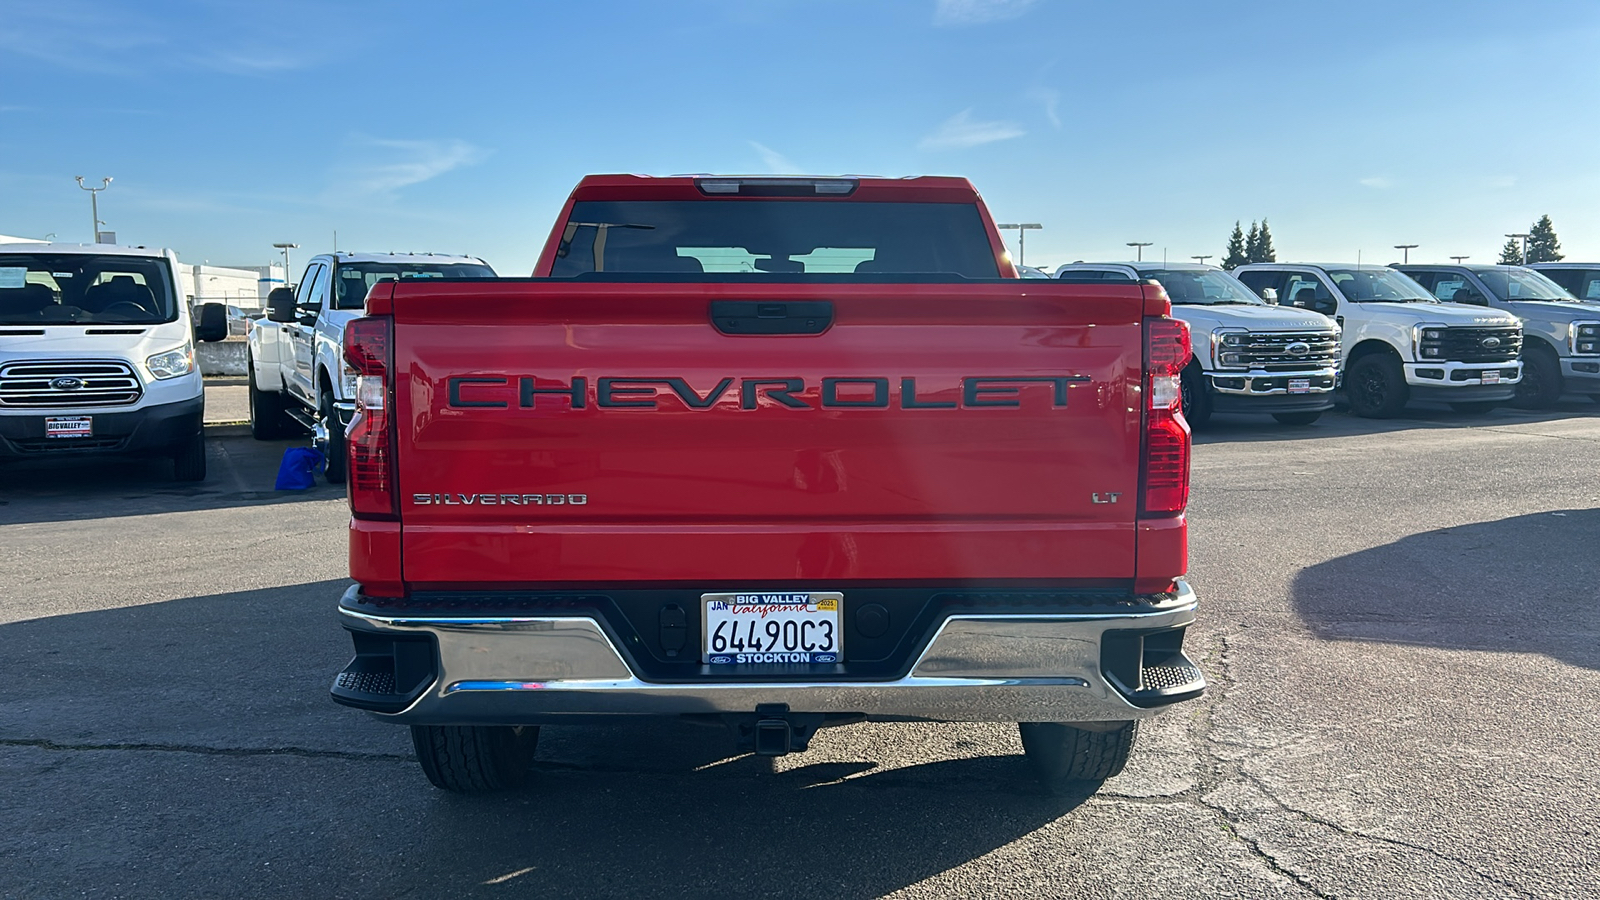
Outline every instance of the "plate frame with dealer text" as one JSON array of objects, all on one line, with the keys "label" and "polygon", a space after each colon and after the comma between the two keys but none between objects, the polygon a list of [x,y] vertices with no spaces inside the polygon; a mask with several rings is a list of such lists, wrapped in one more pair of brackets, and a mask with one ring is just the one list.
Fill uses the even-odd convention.
[{"label": "plate frame with dealer text", "polygon": [[[843,593],[830,591],[745,591],[741,592],[710,592],[701,594],[701,664],[715,667],[727,665],[780,667],[789,665],[834,664],[843,662]],[[781,623],[793,620],[803,639],[803,621],[830,621],[833,626],[833,650],[829,651],[785,651],[781,634],[773,650],[737,650],[713,651],[712,603],[757,606],[793,606],[793,610],[778,610],[779,615],[771,620]],[[752,652],[760,654],[771,653],[790,655],[806,654],[808,658],[798,659],[739,661],[738,655]],[[763,627],[756,633],[764,639],[769,636]],[[718,617],[726,621],[728,616]]]}]

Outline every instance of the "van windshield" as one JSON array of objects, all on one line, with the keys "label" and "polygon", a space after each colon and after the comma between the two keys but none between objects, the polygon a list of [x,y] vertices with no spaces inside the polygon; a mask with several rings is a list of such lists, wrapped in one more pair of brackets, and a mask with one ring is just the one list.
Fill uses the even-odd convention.
[{"label": "van windshield", "polygon": [[101,324],[148,325],[174,321],[179,314],[168,266],[165,259],[107,254],[8,254],[0,254],[0,325]]}]

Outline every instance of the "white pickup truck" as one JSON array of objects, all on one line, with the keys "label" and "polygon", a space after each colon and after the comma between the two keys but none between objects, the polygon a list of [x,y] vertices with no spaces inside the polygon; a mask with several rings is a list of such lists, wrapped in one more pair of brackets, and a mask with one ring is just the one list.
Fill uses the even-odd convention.
[{"label": "white pickup truck", "polygon": [[1238,267],[1233,274],[1260,296],[1273,289],[1282,305],[1308,309],[1333,317],[1342,328],[1344,388],[1352,412],[1362,417],[1385,418],[1397,416],[1411,399],[1445,402],[1460,413],[1482,413],[1512,399],[1522,375],[1521,351],[1523,332],[1520,321],[1509,313],[1462,304],[1441,302],[1411,278],[1389,267],[1352,264],[1259,263]]},{"label": "white pickup truck", "polygon": [[342,483],[345,475],[344,436],[355,408],[355,374],[342,359],[345,324],[363,314],[365,296],[372,285],[385,280],[495,278],[495,272],[480,258],[428,253],[383,254],[340,251],[311,258],[297,286],[272,290],[265,318],[250,322],[248,351],[249,399],[252,434],[261,441],[309,431],[327,459],[325,473],[329,483]]},{"label": "white pickup truck", "polygon": [[1186,263],[1126,262],[1122,263],[1075,263],[1058,267],[1055,277],[1082,283],[1136,283],[1147,278],[1160,282],[1172,301],[1172,316],[1189,323],[1195,352],[1180,381],[1184,416],[1193,427],[1203,427],[1214,412],[1270,414],[1284,425],[1310,425],[1332,406],[1339,373],[1340,328],[1325,315],[1302,309],[1269,305],[1219,267]]},{"label": "white pickup truck", "polygon": [[227,335],[226,309],[219,304],[202,304],[192,310],[179,294],[178,261],[172,250],[96,244],[29,243],[0,245],[0,460],[98,454],[164,456],[172,459],[177,481],[203,481],[207,473],[203,426],[204,389],[195,358],[195,341],[222,341]]}]

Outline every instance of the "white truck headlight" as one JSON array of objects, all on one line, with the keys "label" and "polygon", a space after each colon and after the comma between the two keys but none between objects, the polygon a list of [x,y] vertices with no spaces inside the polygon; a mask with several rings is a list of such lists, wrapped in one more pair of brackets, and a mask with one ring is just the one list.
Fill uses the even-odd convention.
[{"label": "white truck headlight", "polygon": [[156,380],[165,380],[189,374],[195,370],[194,353],[193,346],[186,343],[183,347],[148,357],[145,365]]},{"label": "white truck headlight", "polygon": [[1574,322],[1572,326],[1572,340],[1574,353],[1581,355],[1591,355],[1600,353],[1600,323],[1592,322]]}]

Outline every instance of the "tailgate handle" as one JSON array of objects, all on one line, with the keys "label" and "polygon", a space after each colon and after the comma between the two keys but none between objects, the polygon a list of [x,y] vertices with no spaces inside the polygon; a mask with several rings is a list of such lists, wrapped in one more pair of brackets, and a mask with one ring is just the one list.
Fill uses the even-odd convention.
[{"label": "tailgate handle", "polygon": [[720,301],[711,301],[709,312],[711,323],[721,333],[731,335],[762,335],[785,334],[809,335],[820,334],[831,326],[834,314],[833,301],[799,301],[777,302],[749,301]]}]

